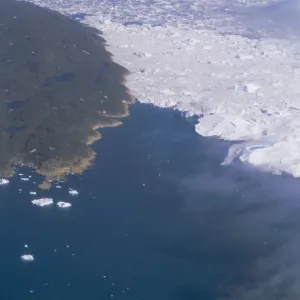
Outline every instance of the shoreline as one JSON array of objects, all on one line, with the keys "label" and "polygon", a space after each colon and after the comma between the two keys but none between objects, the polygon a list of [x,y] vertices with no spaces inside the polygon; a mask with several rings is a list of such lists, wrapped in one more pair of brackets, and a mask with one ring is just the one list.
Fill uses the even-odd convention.
[{"label": "shoreline", "polygon": [[[130,116],[129,105],[134,103],[137,99],[126,85],[129,73],[127,69],[113,60],[101,31],[81,23],[56,11],[26,2],[25,1],[0,2],[0,15],[4,26],[14,20],[11,30],[4,31],[0,38],[3,48],[0,64],[7,74],[0,90],[2,100],[1,109],[4,117],[0,127],[4,129],[2,135],[3,141],[0,177],[9,178],[14,175],[18,166],[27,166],[43,176],[48,180],[70,173],[81,174],[92,165],[97,154],[90,146],[102,137],[101,128],[121,126],[121,119]],[[10,47],[14,47],[10,40],[18,41],[18,46],[12,51]],[[50,51],[51,55],[47,61],[43,57]],[[30,63],[30,69],[24,62],[27,58]],[[27,53],[22,60],[18,59],[23,53]],[[4,62],[8,60],[14,63],[8,64]],[[25,99],[16,102],[15,98]],[[108,112],[118,112],[112,115]],[[36,49],[36,51],[27,51],[31,49]],[[100,115],[100,111],[106,112]],[[36,112],[32,114],[35,108]]]}]

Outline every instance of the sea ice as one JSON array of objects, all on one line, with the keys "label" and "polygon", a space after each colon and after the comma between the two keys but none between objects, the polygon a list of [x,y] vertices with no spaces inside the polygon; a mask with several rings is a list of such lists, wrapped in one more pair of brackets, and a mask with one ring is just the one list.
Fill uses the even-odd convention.
[{"label": "sea ice", "polygon": [[39,198],[41,199],[36,199],[31,201],[32,203],[32,204],[43,207],[44,206],[51,205],[53,203],[53,199],[51,198]]},{"label": "sea ice", "polygon": [[57,206],[61,207],[62,208],[66,208],[71,207],[72,204],[68,202],[67,202],[59,201],[61,202],[57,202]]},{"label": "sea ice", "polygon": [[35,195],[38,194],[34,191],[30,191],[29,194],[31,195]]},{"label": "sea ice", "polygon": [[73,196],[75,196],[79,194],[77,190],[73,189],[70,188],[69,190],[69,194]]},{"label": "sea ice", "polygon": [[9,182],[9,180],[3,178],[1,179],[0,180],[0,185],[7,185]]},{"label": "sea ice", "polygon": [[25,254],[21,256],[21,260],[23,261],[30,262],[34,261],[34,256],[30,254]]},{"label": "sea ice", "polygon": [[[297,106],[300,90],[299,83],[300,79],[299,54],[289,43],[274,39],[255,40],[236,35],[222,35],[213,30],[188,30],[180,28],[156,27],[145,30],[137,26],[125,27],[119,24],[105,25],[96,22],[97,17],[86,18],[86,23],[102,30],[116,61],[124,64],[131,71],[126,84],[138,98],[140,102],[147,102],[162,107],[174,107],[191,115],[199,115],[199,122],[195,127],[196,132],[203,136],[214,136],[222,139],[236,141],[252,141],[257,144],[257,140],[272,138],[272,144],[266,148],[252,148],[250,153],[244,146],[234,154],[242,160],[264,170],[286,172],[296,177],[300,177],[300,161],[295,153],[300,152],[300,110]],[[135,53],[151,53],[146,59]],[[231,159],[230,150],[224,164],[228,164]],[[119,48],[124,44],[130,44],[129,48]],[[240,59],[247,57],[252,59]]]}]

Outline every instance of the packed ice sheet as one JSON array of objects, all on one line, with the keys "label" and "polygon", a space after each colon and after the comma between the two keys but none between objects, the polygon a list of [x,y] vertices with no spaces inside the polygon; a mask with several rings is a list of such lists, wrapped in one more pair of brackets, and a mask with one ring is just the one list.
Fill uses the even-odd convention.
[{"label": "packed ice sheet", "polygon": [[[299,97],[300,63],[298,51],[287,41],[272,39],[253,40],[248,38],[234,35],[221,35],[215,31],[157,27],[151,28],[125,27],[121,25],[109,25],[104,30],[105,36],[109,42],[109,48],[116,60],[131,71],[127,84],[141,102],[147,102],[164,107],[175,107],[190,114],[199,116],[199,122],[194,129],[203,136],[211,136],[234,141],[245,141],[268,146],[248,151],[246,144],[240,148],[238,155],[242,160],[262,169],[276,173],[285,172],[300,176],[300,115]],[[98,26],[94,17],[86,19],[94,26]]]},{"label": "packed ice sheet", "polygon": [[29,0],[29,1],[42,6],[50,7],[50,8],[75,17],[80,20],[84,15],[98,15],[101,22],[110,22],[127,25],[134,24],[148,24],[152,26],[167,25],[176,27],[197,28],[201,28],[206,27],[215,28],[227,26],[229,31],[230,26],[234,20],[234,13],[237,9],[241,9],[251,7],[262,7],[282,1],[280,0],[184,0],[125,0],[75,0]]},{"label": "packed ice sheet", "polygon": [[82,21],[103,31],[108,49],[112,52],[114,60],[128,68],[130,72],[127,85],[141,102],[147,102],[163,107],[175,107],[190,114],[199,116],[199,122],[194,129],[203,136],[215,136],[222,139],[242,142],[229,149],[228,155],[223,164],[228,164],[237,157],[261,169],[277,173],[285,172],[300,177],[300,106],[298,101],[300,94],[300,72],[299,47],[286,39],[263,38],[258,40],[235,34],[228,35],[220,34],[220,30],[211,30],[232,18],[231,7],[265,6],[278,1],[241,1],[237,0],[227,1],[178,1],[174,0],[145,2],[141,1],[94,1],[49,1],[31,0],[35,3],[49,7],[70,15],[77,13],[87,14]]}]

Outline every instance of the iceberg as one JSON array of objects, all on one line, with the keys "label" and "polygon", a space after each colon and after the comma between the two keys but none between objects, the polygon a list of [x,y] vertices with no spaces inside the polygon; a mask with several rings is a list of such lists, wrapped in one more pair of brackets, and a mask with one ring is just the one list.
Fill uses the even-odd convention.
[{"label": "iceberg", "polygon": [[79,194],[77,190],[73,189],[70,188],[69,190],[69,194],[73,196],[77,196]]},{"label": "iceberg", "polygon": [[9,180],[5,179],[1,178],[3,179],[0,179],[0,185],[7,185],[9,182]]},{"label": "iceberg", "polygon": [[31,201],[32,203],[32,204],[43,207],[43,206],[47,206],[53,204],[53,199],[51,198],[39,198],[41,199],[36,199]]},{"label": "iceberg", "polygon": [[62,208],[66,208],[71,207],[72,204],[68,202],[59,201],[61,202],[57,202],[57,206]]},{"label": "iceberg", "polygon": [[21,256],[21,260],[23,261],[30,262],[34,261],[34,256],[30,254],[25,254]]}]

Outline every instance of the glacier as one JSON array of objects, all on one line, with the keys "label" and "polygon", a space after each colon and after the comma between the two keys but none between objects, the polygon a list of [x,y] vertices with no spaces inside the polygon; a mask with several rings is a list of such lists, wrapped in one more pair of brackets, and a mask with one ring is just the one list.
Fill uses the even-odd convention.
[{"label": "glacier", "polygon": [[240,22],[236,22],[232,10],[250,7],[266,7],[281,1],[240,0],[186,1],[173,0],[152,2],[132,0],[126,1],[95,1],[30,0],[34,3],[51,8],[71,16],[79,13],[85,15],[81,22],[102,31],[109,51],[113,54],[113,59],[131,71],[127,79],[127,85],[140,102],[150,103],[162,107],[172,107],[191,115],[198,115],[198,123],[195,127],[196,132],[203,136],[211,136],[236,142],[229,150],[222,165],[227,165],[237,158],[262,170],[276,174],[287,173],[300,178],[300,106],[298,101],[300,94],[300,67],[299,44],[294,38],[269,36],[260,33],[260,38],[254,38],[241,33],[250,32]]}]

